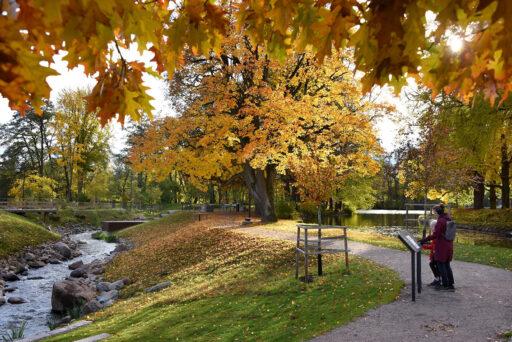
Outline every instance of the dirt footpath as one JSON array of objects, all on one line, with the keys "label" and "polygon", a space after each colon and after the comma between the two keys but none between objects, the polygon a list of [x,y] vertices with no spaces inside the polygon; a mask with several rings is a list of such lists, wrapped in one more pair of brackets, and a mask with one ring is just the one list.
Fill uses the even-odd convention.
[{"label": "dirt footpath", "polygon": [[[416,302],[411,302],[410,281],[411,283],[410,254],[406,252],[349,241],[351,253],[367,258],[395,270],[407,284],[397,301],[370,311],[364,316],[346,325],[331,331],[314,339],[315,342],[338,341],[496,341],[498,332],[512,329],[512,272],[484,265],[456,261],[452,263],[455,281],[456,292],[439,292],[424,285],[422,294],[417,295]],[[295,234],[272,231],[255,227],[237,229],[240,231],[258,236],[295,241]],[[432,279],[427,256],[422,257],[422,273],[424,281],[429,283]]]}]

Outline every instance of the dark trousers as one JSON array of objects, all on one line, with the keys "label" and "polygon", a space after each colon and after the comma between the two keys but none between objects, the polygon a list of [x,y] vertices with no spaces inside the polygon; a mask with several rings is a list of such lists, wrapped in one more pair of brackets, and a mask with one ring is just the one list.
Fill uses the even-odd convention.
[{"label": "dark trousers", "polygon": [[451,286],[454,284],[454,280],[452,270],[450,264],[450,262],[437,262],[437,266],[442,279],[442,285],[446,287],[447,286]]},{"label": "dark trousers", "polygon": [[430,267],[435,278],[440,278],[440,274],[438,266],[436,261],[432,260],[431,260],[429,264]]}]

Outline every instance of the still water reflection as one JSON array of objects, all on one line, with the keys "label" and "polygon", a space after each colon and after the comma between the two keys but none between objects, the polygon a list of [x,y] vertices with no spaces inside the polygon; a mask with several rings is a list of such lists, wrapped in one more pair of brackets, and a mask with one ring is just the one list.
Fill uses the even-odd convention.
[{"label": "still water reflection", "polygon": [[[369,210],[365,211],[360,211],[349,216],[335,215],[326,216],[322,218],[323,224],[348,226],[352,229],[370,230],[383,235],[390,236],[396,236],[399,231],[406,229],[406,216],[405,211],[393,210]],[[512,248],[512,239],[502,236],[474,231],[468,230],[458,229],[457,236],[457,242],[467,243],[477,245],[485,245],[509,248]],[[420,215],[423,216],[423,211],[416,210],[408,213],[407,218],[413,221],[408,221],[409,231],[418,237],[422,236],[422,226],[419,221]],[[313,223],[317,223],[316,218],[309,218],[304,222]]]}]

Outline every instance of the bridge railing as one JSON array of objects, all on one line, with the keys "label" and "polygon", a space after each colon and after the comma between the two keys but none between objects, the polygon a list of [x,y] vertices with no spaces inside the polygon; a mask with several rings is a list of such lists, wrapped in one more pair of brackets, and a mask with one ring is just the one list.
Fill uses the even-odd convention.
[{"label": "bridge railing", "polygon": [[0,209],[56,209],[57,207],[56,203],[49,201],[37,201],[33,200],[29,201],[4,200],[0,202]]}]

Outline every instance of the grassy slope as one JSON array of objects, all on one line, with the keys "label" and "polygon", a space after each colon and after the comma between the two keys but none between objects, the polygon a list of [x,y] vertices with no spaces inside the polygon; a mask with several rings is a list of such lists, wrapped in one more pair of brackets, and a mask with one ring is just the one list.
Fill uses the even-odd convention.
[{"label": "grassy slope", "polygon": [[[512,271],[512,248],[492,245],[492,237],[489,237],[489,241],[482,241],[481,236],[477,239],[471,237],[471,234],[459,235],[454,246],[455,260],[479,263],[506,269]],[[383,235],[369,229],[348,229],[349,239],[354,241],[363,242],[383,247],[403,250],[407,250],[398,239],[390,236]],[[292,220],[283,220],[276,223],[262,226],[262,228],[296,233],[296,228],[297,222]]]},{"label": "grassy slope", "polygon": [[130,218],[135,215],[130,212],[123,209],[63,209],[59,210],[57,215],[60,223],[83,223],[87,224],[100,225],[102,221],[109,220],[123,219]]},{"label": "grassy slope", "polygon": [[512,209],[481,209],[477,210],[471,209],[452,209],[452,214],[455,220],[460,224],[474,226],[479,226],[493,229],[497,231],[512,231]]},{"label": "grassy slope", "polygon": [[43,227],[20,216],[2,211],[0,211],[0,258],[19,251],[27,246],[36,245],[52,240],[59,240],[59,235],[50,232]]},{"label": "grassy slope", "polygon": [[[49,217],[49,223],[56,225],[63,225],[69,223],[75,223],[88,224],[98,226],[100,225],[102,221],[109,220],[117,220],[132,219],[139,216],[149,217],[149,214],[145,212],[137,210],[127,210],[119,208],[109,209],[74,209],[69,208],[65,209],[59,209],[56,214],[54,214]],[[31,214],[28,216],[32,221],[41,222],[42,217],[38,214]]]},{"label": "grassy slope", "polygon": [[[202,222],[192,222],[189,214],[180,213],[164,219],[128,229],[119,234],[136,242],[136,248],[118,256],[107,270],[107,277],[112,280],[127,276],[134,282],[122,293],[124,297],[133,296],[92,317],[96,322],[92,325],[66,335],[52,338],[56,341],[69,341],[104,332],[113,334],[111,340],[124,341],[195,340],[200,341],[223,340],[264,340],[297,341],[312,337],[358,317],[369,309],[394,300],[403,286],[396,273],[360,258],[353,258],[351,265],[352,274],[343,276],[339,260],[327,257],[325,277],[317,278],[313,284],[304,284],[293,279],[294,251],[291,243],[258,238],[224,229],[208,229],[214,226],[221,226],[233,222],[228,217],[216,215]],[[172,280],[173,286],[155,294],[143,294],[139,290],[164,280]]]}]

